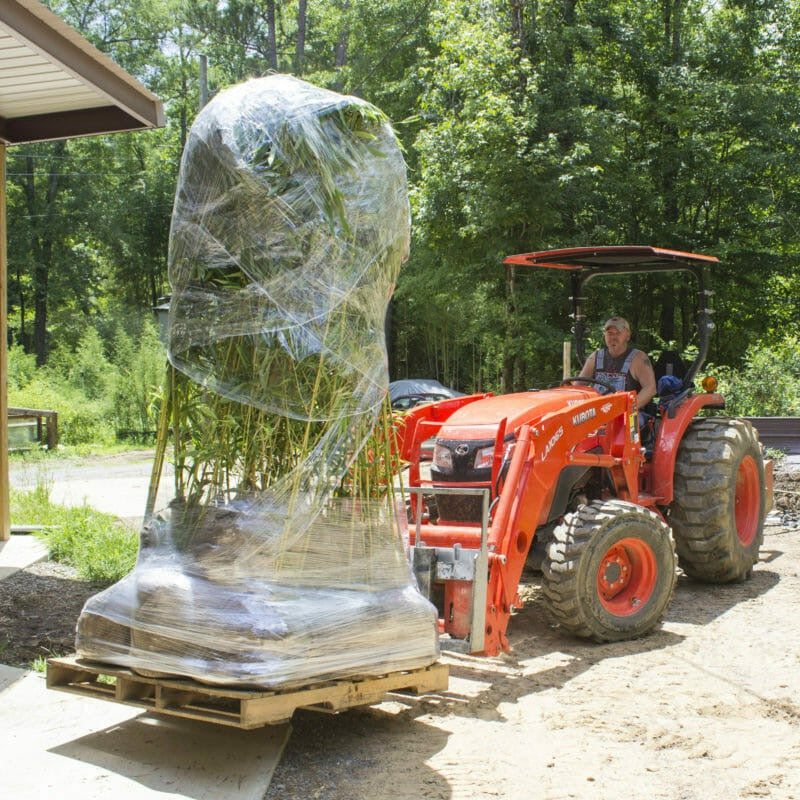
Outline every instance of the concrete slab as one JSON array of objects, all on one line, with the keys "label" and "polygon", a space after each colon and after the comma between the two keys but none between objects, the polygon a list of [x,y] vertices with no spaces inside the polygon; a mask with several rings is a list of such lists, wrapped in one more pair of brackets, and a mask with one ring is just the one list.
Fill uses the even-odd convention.
[{"label": "concrete slab", "polygon": [[[85,504],[97,510],[115,515],[131,527],[138,530],[141,525],[146,503],[154,457],[152,453],[144,451],[127,455],[113,456],[103,459],[90,459],[82,463],[51,461],[26,463],[21,461],[10,465],[10,479],[12,487],[19,490],[31,490],[40,485],[47,488],[52,502],[67,506],[80,506]],[[173,473],[172,464],[165,464],[161,482],[170,485]],[[25,520],[11,520],[21,523]]]},{"label": "concrete slab", "polygon": [[290,733],[289,724],[247,731],[190,720],[156,716],[116,703],[47,690],[43,676],[0,665],[0,728],[3,732],[2,796],[22,800],[57,797],[61,800],[105,800],[112,796],[141,800],[187,797],[191,800],[229,800],[262,800]]},{"label": "concrete slab", "polygon": [[5,541],[0,541],[0,580],[39,561],[46,559],[48,554],[48,550],[45,544],[33,535],[12,533],[11,537]]}]

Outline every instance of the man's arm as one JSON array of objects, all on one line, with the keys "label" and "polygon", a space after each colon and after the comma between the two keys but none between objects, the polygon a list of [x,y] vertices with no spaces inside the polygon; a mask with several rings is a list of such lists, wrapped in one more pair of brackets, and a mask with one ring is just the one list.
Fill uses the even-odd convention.
[{"label": "man's arm", "polygon": [[644,352],[638,351],[631,364],[631,375],[638,382],[641,387],[637,395],[638,401],[638,405],[640,409],[656,396],[657,390],[656,380],[653,368],[649,358]]}]

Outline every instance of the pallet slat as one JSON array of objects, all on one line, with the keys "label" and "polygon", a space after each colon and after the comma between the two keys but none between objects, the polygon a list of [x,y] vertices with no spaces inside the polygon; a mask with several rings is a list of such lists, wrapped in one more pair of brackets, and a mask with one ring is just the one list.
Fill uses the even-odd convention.
[{"label": "pallet slat", "polygon": [[446,664],[436,663],[425,668],[391,673],[378,677],[363,677],[325,682],[296,689],[281,690],[249,689],[209,685],[182,678],[146,677],[116,666],[67,657],[47,659],[47,688],[118,702],[155,712],[248,729],[287,722],[298,708],[335,713],[352,707],[379,703],[391,692],[403,692],[417,695],[445,690],[448,685],[449,672]]}]

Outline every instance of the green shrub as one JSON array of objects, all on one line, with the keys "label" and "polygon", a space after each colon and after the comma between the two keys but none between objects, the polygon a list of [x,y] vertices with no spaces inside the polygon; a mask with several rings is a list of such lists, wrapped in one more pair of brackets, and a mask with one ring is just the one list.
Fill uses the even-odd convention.
[{"label": "green shrub", "polygon": [[165,349],[159,338],[155,324],[145,319],[137,339],[132,338],[119,324],[111,347],[112,361],[107,358],[104,345],[99,333],[93,327],[85,330],[75,351],[64,345],[55,347],[45,368],[35,368],[35,356],[25,354],[21,347],[12,347],[9,352],[9,405],[53,410],[58,413],[59,441],[65,445],[97,445],[105,447],[115,443],[118,431],[132,431],[139,435],[153,433],[156,429],[166,361]]},{"label": "green shrub", "polygon": [[112,515],[100,512],[87,506],[66,507],[51,503],[48,486],[41,484],[27,492],[11,491],[11,520],[27,524],[45,526],[40,535],[48,546],[50,559],[71,565],[76,568],[81,578],[103,586],[112,584],[126,575],[134,566],[138,550],[138,535]]},{"label": "green shrub", "polygon": [[724,366],[709,366],[704,372],[716,375],[719,382],[719,390],[726,399],[726,412],[736,416],[800,416],[800,336],[787,334],[781,342],[772,346],[756,345],[749,350],[741,369],[736,369]]},{"label": "green shrub", "polygon": [[166,355],[164,347],[159,339],[155,324],[147,319],[135,346],[132,338],[119,327],[115,337],[113,362],[117,372],[113,402],[114,421],[117,431],[137,432],[143,435],[156,430],[165,371]]},{"label": "green shrub", "polygon": [[94,328],[88,327],[82,336],[77,349],[70,361],[67,377],[69,385],[81,392],[89,399],[95,401],[109,398],[113,390],[114,378],[114,369],[107,359],[100,335]]},{"label": "green shrub", "polygon": [[88,444],[109,445],[115,441],[115,431],[109,402],[106,398],[90,399],[81,391],[47,370],[39,369],[32,381],[22,388],[9,389],[9,405],[34,408],[54,410],[58,413],[59,441],[66,445]]},{"label": "green shrub", "polygon": [[8,381],[9,391],[13,388],[20,388],[29,384],[36,374],[36,358],[34,354],[26,354],[21,345],[12,345],[8,351]]}]

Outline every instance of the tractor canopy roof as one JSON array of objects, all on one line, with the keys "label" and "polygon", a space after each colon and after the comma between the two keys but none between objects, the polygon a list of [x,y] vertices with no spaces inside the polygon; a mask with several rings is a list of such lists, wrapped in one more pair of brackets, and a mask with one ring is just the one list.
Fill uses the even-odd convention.
[{"label": "tractor canopy roof", "polygon": [[698,354],[684,378],[683,385],[688,388],[706,357],[709,345],[709,334],[713,327],[704,278],[705,267],[718,263],[716,257],[640,245],[580,247],[535,252],[509,256],[504,259],[504,264],[556,269],[563,270],[569,275],[572,286],[572,291],[574,330],[577,354],[581,363],[585,362],[584,341],[585,331],[584,296],[583,287],[594,278],[626,274],[682,271],[690,273],[696,278],[698,306],[697,310]]},{"label": "tractor canopy roof", "polygon": [[640,272],[682,270],[695,271],[703,266],[718,263],[717,257],[689,253],[647,246],[628,245],[616,246],[581,247],[543,251],[507,256],[502,263],[510,264],[567,270],[574,272],[587,272],[595,274],[616,274],[630,272]]}]

